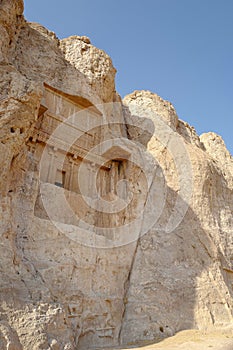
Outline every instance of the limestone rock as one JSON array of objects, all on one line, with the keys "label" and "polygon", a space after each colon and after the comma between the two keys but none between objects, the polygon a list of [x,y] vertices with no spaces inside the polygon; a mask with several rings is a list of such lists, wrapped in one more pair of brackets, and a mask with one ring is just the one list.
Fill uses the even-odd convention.
[{"label": "limestone rock", "polygon": [[59,45],[59,40],[54,32],[51,31],[44,27],[38,23],[34,22],[28,22],[29,26],[34,29],[48,39],[52,40],[51,41],[51,43],[56,44],[58,47]]},{"label": "limestone rock", "polygon": [[[1,62],[0,87],[0,149],[1,169],[0,192],[0,349],[32,350],[63,350],[109,348],[135,343],[160,341],[184,329],[225,332],[232,338],[233,308],[232,173],[232,158],[219,137],[213,134],[201,135],[201,141],[193,128],[179,120],[173,106],[155,94],[147,91],[137,91],[121,100],[114,87],[114,69],[110,58],[102,51],[92,46],[88,37],[72,37],[59,41],[54,33],[37,24],[27,23],[22,16],[23,5],[21,1],[9,0],[0,3]],[[169,342],[156,345],[165,349]]]},{"label": "limestone rock", "polygon": [[102,50],[98,49],[91,44],[89,38],[85,37],[75,36],[71,36],[71,37],[61,40],[60,43],[61,50],[64,52],[66,59],[80,71],[84,74],[93,88],[101,94],[100,98],[105,102],[111,101],[113,99],[113,95],[115,91],[115,75],[116,71],[112,64],[111,58]]},{"label": "limestone rock", "polygon": [[44,83],[46,83],[53,87],[61,90],[67,94],[79,96],[81,95],[96,104],[100,104],[103,102],[97,93],[94,93],[85,76],[68,62],[65,58],[59,47],[59,41],[53,33],[42,26],[35,23],[29,23],[23,22],[20,28],[16,42],[15,49],[12,53],[11,58],[11,62],[20,73],[29,80],[32,80],[40,86]]},{"label": "limestone rock", "polygon": [[[153,119],[153,115],[158,122],[158,116],[173,130],[180,134],[186,141],[191,143],[199,147],[202,147],[199,137],[196,132],[194,128],[187,123],[179,119],[176,113],[175,109],[171,103],[163,99],[156,94],[149,91],[134,91],[133,93],[128,95],[123,98],[123,103],[130,108],[131,113],[141,117],[148,117],[149,119]],[[151,127],[148,128],[151,129]]]},{"label": "limestone rock", "polygon": [[183,137],[184,137],[187,142],[191,143],[196,146],[202,148],[202,143],[201,145],[200,139],[196,132],[195,128],[189,125],[188,123],[181,120],[179,120],[177,128],[177,132]]},{"label": "limestone rock", "polygon": [[1,115],[0,122],[0,136],[1,144],[0,142],[1,152],[1,191],[7,192],[9,190],[8,186],[9,174],[11,170],[11,166],[13,161],[19,154],[25,146],[25,143],[29,137],[33,126],[37,118],[38,111],[41,94],[40,86],[37,86],[34,82],[30,82],[13,67],[8,65],[2,65],[0,68],[1,71],[0,86],[2,93],[0,103],[0,111]]},{"label": "limestone rock", "polygon": [[23,4],[23,0],[7,1],[9,0],[2,0],[0,4],[0,62],[8,62],[10,52],[14,47],[20,27],[23,21],[23,15],[22,17],[24,7]]},{"label": "limestone rock", "polygon": [[153,122],[149,118],[145,118],[142,116],[134,115],[130,112],[128,107],[124,106],[123,105],[124,120],[125,120],[128,136],[129,138],[135,142],[139,142],[140,143],[146,147],[148,143],[153,135],[155,127]]},{"label": "limestone rock", "polygon": [[[163,212],[155,226],[139,241],[134,259],[127,297],[127,301],[121,336],[123,344],[129,340],[129,333],[136,341],[157,339],[168,336],[180,328],[208,328],[232,323],[232,289],[231,282],[232,260],[232,231],[233,227],[232,214],[233,193],[230,186],[230,182],[226,182],[221,171],[221,161],[213,162],[209,155],[223,160],[228,159],[228,168],[232,168],[231,159],[220,138],[204,136],[200,140],[206,145],[207,153],[203,149],[199,141],[194,145],[182,131],[180,136],[169,121],[168,128],[161,121],[160,116],[169,114],[169,106],[166,113],[153,114],[148,112],[148,102],[147,93],[145,99],[139,94],[139,101],[130,96],[125,98],[124,102],[132,113],[142,117],[146,115],[152,120],[159,131],[155,133],[148,145],[148,150],[159,163],[166,179],[167,189],[166,199]],[[166,231],[167,221],[180,199],[180,204],[176,215],[178,216],[188,203],[187,209],[180,224],[174,226],[170,233]],[[218,315],[220,304],[229,305],[228,310]],[[190,184],[182,185],[182,176],[190,180]],[[186,166],[187,171],[182,175],[182,164]],[[217,144],[210,150],[214,138]],[[188,190],[192,196],[186,198]],[[182,186],[187,188],[182,194]],[[189,163],[191,172],[187,173]],[[215,286],[206,289],[206,285]],[[183,153],[182,159],[179,153]],[[159,108],[153,107],[154,111]]]},{"label": "limestone rock", "polygon": [[228,179],[230,188],[233,188],[233,160],[232,156],[228,150],[227,150],[226,146],[222,137],[212,132],[211,132],[200,135],[200,139],[204,146],[206,151],[219,165],[219,166],[223,171],[223,175]]},{"label": "limestone rock", "polygon": [[170,102],[164,100],[159,96],[149,91],[134,91],[133,93],[126,96],[123,101],[126,105],[130,106],[131,113],[138,115],[144,115],[144,117],[150,116],[150,118],[155,114],[160,116],[171,128],[175,130],[178,124],[178,118],[175,110],[173,106]]}]

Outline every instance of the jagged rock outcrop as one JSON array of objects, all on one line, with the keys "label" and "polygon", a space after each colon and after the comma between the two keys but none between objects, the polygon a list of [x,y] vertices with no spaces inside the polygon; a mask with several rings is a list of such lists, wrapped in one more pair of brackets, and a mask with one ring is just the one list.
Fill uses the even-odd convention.
[{"label": "jagged rock outcrop", "polygon": [[0,2],[0,149],[1,169],[0,192],[0,349],[43,349],[64,350],[112,347],[144,341],[155,341],[163,339],[185,329],[220,330],[231,331],[233,323],[233,283],[232,158],[220,137],[212,133],[198,136],[193,128],[179,119],[173,106],[155,94],[147,91],[136,91],[122,100],[115,91],[115,69],[108,55],[91,45],[89,38],[74,36],[60,41],[55,34],[38,24],[26,22],[23,16],[23,2],[11,0]]},{"label": "jagged rock outcrop", "polygon": [[60,49],[64,52],[66,60],[69,62],[77,69],[82,72],[85,76],[88,82],[101,98],[105,102],[112,101],[115,91],[115,77],[116,69],[113,67],[111,59],[104,51],[97,48],[92,45],[89,38],[82,36],[71,36],[71,37],[64,39],[60,41]]},{"label": "jagged rock outcrop", "polygon": [[227,179],[229,188],[233,188],[233,159],[230,153],[227,149],[225,144],[223,140],[220,136],[215,133],[211,132],[200,135],[200,139],[203,144],[206,151],[210,156],[212,158],[219,164],[219,167],[222,171],[223,176]]},{"label": "jagged rock outcrop", "polygon": [[14,51],[15,45],[19,31],[21,26],[24,21],[23,16],[23,11],[24,7],[23,4],[23,0],[17,0],[11,1],[3,0],[1,1],[0,16],[0,56],[0,62],[10,62],[10,54]]},{"label": "jagged rock outcrop", "polygon": [[130,105],[131,112],[137,114],[135,115],[141,114],[150,118],[151,118],[151,115],[160,116],[164,119],[168,126],[175,130],[178,125],[178,117],[175,110],[173,106],[170,102],[164,100],[159,96],[149,91],[136,91],[129,95],[124,98],[124,102],[126,105]]},{"label": "jagged rock outcrop", "polygon": [[[128,334],[133,334],[133,338],[138,340],[151,338],[155,338],[160,332],[169,336],[178,328],[209,328],[212,324],[216,326],[227,326],[231,323],[232,313],[232,289],[231,285],[232,275],[232,230],[233,226],[232,215],[232,206],[233,194],[229,183],[225,180],[222,170],[232,172],[232,158],[222,142],[220,137],[206,134],[202,136],[200,141],[195,134],[196,143],[186,137],[186,130],[178,135],[174,124],[170,125],[176,133],[166,138],[168,131],[163,121],[167,122],[168,108],[167,115],[163,109],[167,109],[167,104],[155,95],[148,100],[148,92],[137,92],[128,96],[124,100],[130,111],[138,116],[151,118],[158,128],[148,145],[148,149],[159,163],[164,173],[168,187],[164,211],[158,222],[139,242],[136,252],[127,299],[127,305],[122,335],[123,341],[128,339]],[[174,202],[180,197],[181,201],[177,211],[178,216],[183,209],[182,200],[189,200],[187,209],[180,223],[170,232],[166,232],[166,223],[169,216],[166,211],[175,210]],[[191,171],[187,176],[193,179],[184,186],[190,186],[190,198],[186,193],[182,193],[182,181],[178,178],[183,176],[179,167],[189,164]],[[189,152],[184,154],[180,161],[178,152],[182,152],[182,146]],[[222,314],[218,317],[220,305],[225,305]],[[161,106],[155,106],[150,102],[157,99]],[[145,329],[139,334],[137,330],[142,323]],[[210,145],[213,139],[217,140],[218,147]],[[214,162],[208,155],[218,158],[218,163]],[[201,142],[205,145],[205,151]],[[225,164],[222,168],[221,163]]]}]

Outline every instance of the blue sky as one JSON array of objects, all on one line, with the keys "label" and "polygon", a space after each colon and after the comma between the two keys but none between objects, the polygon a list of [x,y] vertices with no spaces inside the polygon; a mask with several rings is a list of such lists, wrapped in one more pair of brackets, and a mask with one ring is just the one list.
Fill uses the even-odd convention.
[{"label": "blue sky", "polygon": [[224,139],[229,150],[233,153],[233,111],[232,107],[233,99],[233,0],[102,0],[25,0],[25,17],[30,21],[35,21],[40,23],[56,33],[60,39],[72,35],[85,35],[89,37],[94,45],[104,50],[110,55],[117,70],[116,84],[117,90],[122,97],[135,90],[149,90],[172,102],[176,109],[179,117],[195,127],[198,133],[213,131],[221,135]]}]

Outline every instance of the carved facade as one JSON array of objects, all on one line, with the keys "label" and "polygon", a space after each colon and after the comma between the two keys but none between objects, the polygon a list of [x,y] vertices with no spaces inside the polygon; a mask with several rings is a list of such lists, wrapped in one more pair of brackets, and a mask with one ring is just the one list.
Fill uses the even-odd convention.
[{"label": "carved facade", "polygon": [[[38,120],[32,136],[28,143],[29,152],[40,169],[40,181],[42,185],[48,183],[64,189],[66,198],[74,211],[80,217],[82,209],[86,207],[85,201],[84,203],[82,196],[92,197],[98,194],[101,198],[112,201],[114,196],[119,195],[117,185],[119,181],[125,179],[128,166],[129,151],[119,146],[113,145],[109,147],[105,152],[98,147],[109,137],[109,128],[108,124],[104,125],[102,113],[86,99],[67,95],[46,85],[44,96],[41,103]],[[45,218],[47,217],[42,205],[39,193],[35,209],[35,214],[40,217]],[[73,217],[71,221],[64,212],[59,215],[59,220],[66,223],[79,224]],[[106,219],[104,214],[97,216],[101,226]],[[116,224],[116,215],[113,214],[110,226]],[[120,194],[122,198],[127,196],[126,189],[122,189]],[[53,201],[57,203],[56,193]],[[80,171],[81,164],[85,170]]]}]

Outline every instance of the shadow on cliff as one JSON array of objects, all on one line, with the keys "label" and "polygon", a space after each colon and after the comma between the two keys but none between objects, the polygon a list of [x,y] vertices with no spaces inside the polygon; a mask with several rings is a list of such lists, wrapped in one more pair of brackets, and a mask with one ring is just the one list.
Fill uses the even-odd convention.
[{"label": "shadow on cliff", "polygon": [[[165,224],[178,193],[169,188],[165,211],[160,219],[160,230],[152,229],[139,240],[129,277],[129,286],[125,296],[125,310],[121,324],[120,340],[122,344],[140,343],[142,341],[153,343],[161,340],[183,329],[196,328],[208,325],[219,325],[220,318],[229,320],[228,310],[223,303],[217,300],[225,298],[224,293],[227,288],[221,290],[215,283],[215,277],[219,277],[223,281],[228,282],[228,277],[219,264],[224,260],[219,249],[205,230],[190,206],[180,225],[170,234],[165,233],[161,228]],[[67,304],[67,299],[54,295],[52,286],[57,284],[55,276],[49,287],[41,272],[45,267],[46,261],[34,262],[34,255],[35,243],[38,238],[33,236],[31,223],[33,219],[33,213],[37,190],[36,180],[31,174],[36,170],[30,170],[27,165],[21,163],[19,155],[18,162],[11,174],[12,185],[11,189],[12,211],[19,214],[12,219],[12,227],[13,233],[5,232],[4,239],[7,243],[1,246],[2,256],[6,256],[5,271],[2,278],[1,301],[8,302],[11,315],[7,317],[10,323],[17,328],[17,320],[14,315],[15,308],[22,319],[22,326],[28,322],[35,322],[42,333],[46,333],[42,326],[43,321],[38,322],[38,316],[34,313],[37,304],[52,305],[57,313],[51,314],[51,322],[49,326],[45,323],[45,328],[50,326],[54,337],[67,339],[71,337],[67,328],[78,337],[79,325],[71,322],[68,326],[64,324],[63,314],[59,312],[59,305]],[[65,60],[59,51],[61,62],[54,63],[53,56],[57,54],[58,47],[52,43],[50,39],[36,31],[25,26],[24,31],[18,40],[18,57],[15,62],[16,67],[30,79],[40,78],[38,83],[45,82],[56,85],[62,90],[68,90],[64,87],[70,83],[71,73],[77,70]],[[46,254],[57,257],[58,265],[68,261],[70,257],[64,258],[65,248],[64,243],[59,234],[52,236],[55,243],[61,241],[60,253],[56,253],[56,245],[47,245],[46,235],[40,231],[41,227],[39,226],[34,228],[37,234],[42,236],[41,243]],[[38,48],[32,59],[29,59],[31,46],[36,47],[43,47],[43,53]],[[46,67],[48,60],[48,52],[52,52],[51,57],[51,69],[48,76],[48,71]],[[62,281],[67,279],[67,269],[61,270],[59,277]],[[23,36],[28,39],[22,46],[25,50],[20,53]],[[48,340],[45,334],[42,342],[48,346]],[[63,74],[68,67],[72,68],[70,74]],[[119,282],[119,289],[125,284],[124,280]],[[115,253],[119,252],[124,248],[114,248]],[[88,282],[88,276],[84,277],[83,282]],[[213,294],[213,303],[208,302]],[[61,286],[61,290],[64,294],[65,286]],[[105,348],[109,344],[107,335]],[[46,311],[40,310],[47,317]],[[28,337],[36,336],[29,333]],[[95,329],[100,329],[98,323]],[[82,349],[77,344],[76,349]],[[25,58],[20,61],[23,54]],[[28,172],[28,178],[24,175]],[[7,313],[4,309],[2,314]],[[56,320],[57,324],[52,326]]]},{"label": "shadow on cliff", "polygon": [[[125,284],[124,310],[119,337],[122,350],[125,346],[138,347],[156,343],[182,330],[196,328],[202,329],[213,326],[227,326],[231,320],[230,301],[226,291],[233,295],[230,286],[230,275],[223,268],[228,268],[223,255],[190,206],[187,211],[181,223],[171,233],[167,233],[163,230],[171,214],[178,195],[174,190],[168,188],[164,210],[156,226],[152,229],[139,240],[136,251],[132,257],[133,263],[130,270],[128,280],[119,280],[119,276],[115,275],[120,289]],[[79,265],[71,263],[73,256],[65,257],[68,245],[74,250],[67,238],[63,239],[59,233],[51,230],[45,220],[37,221],[37,226],[32,226],[37,191],[36,170],[25,160],[24,166],[21,159],[14,165],[15,173],[14,181],[18,184],[17,195],[14,200],[12,210],[19,214],[14,219],[15,236],[12,243],[13,261],[15,273],[10,279],[14,280],[14,291],[11,295],[2,293],[1,298],[7,300],[13,307],[27,308],[29,318],[35,305],[45,304],[54,306],[61,305],[67,310],[67,305],[74,303],[76,309],[77,301],[69,289],[72,285],[56,281],[65,281],[73,277],[66,265],[77,271]],[[69,324],[70,332],[77,337],[76,349],[88,349],[85,331],[80,337],[80,325],[78,321],[76,325]],[[99,250],[108,261],[111,255],[120,255],[124,248],[120,247],[106,252]],[[45,266],[50,270],[55,262],[58,276],[51,274],[51,278],[44,279]],[[98,277],[94,282],[89,275],[82,275],[83,279],[79,281],[78,289],[82,283],[87,284],[99,283]],[[62,321],[56,314],[50,318],[63,328]],[[41,250],[40,259],[44,256],[44,261],[35,259],[35,249]],[[104,347],[111,346],[112,342],[106,335]],[[98,249],[85,248],[94,254],[98,255]],[[103,275],[108,289],[109,280]],[[96,322],[96,331],[101,328]],[[87,317],[91,319],[91,308]],[[110,315],[114,319],[120,315]],[[79,295],[82,304],[83,295]],[[90,343],[90,349],[96,349]],[[35,231],[40,234],[35,236]],[[35,177],[33,180],[32,171]],[[71,315],[74,321],[75,316]],[[78,255],[79,247],[76,252]]]},{"label": "shadow on cliff", "polygon": [[210,235],[211,231],[204,230],[201,222],[190,205],[181,223],[170,233],[165,232],[160,228],[166,225],[167,220],[171,214],[178,193],[169,188],[164,212],[159,220],[159,229],[153,228],[139,240],[130,276],[129,287],[126,298],[126,302],[120,338],[122,344],[137,347],[153,344],[159,342],[165,338],[173,335],[179,331],[189,329],[207,329],[213,327],[228,327],[232,321],[231,300],[233,296],[232,284],[232,273],[227,271],[227,263],[220,249]]},{"label": "shadow on cliff", "polygon": [[[215,281],[225,282],[230,286],[229,274],[223,269],[225,263],[222,253],[208,233],[203,229],[202,224],[190,206],[181,223],[175,230],[168,234],[162,230],[171,214],[178,193],[169,188],[167,194],[165,209],[158,223],[159,229],[153,228],[139,240],[136,252],[132,257],[133,261],[128,280],[119,280],[119,275],[114,277],[118,282],[119,289],[124,285],[128,286],[124,299],[125,310],[121,324],[120,339],[123,348],[128,344],[136,343],[135,348],[143,341],[143,345],[158,342],[181,330],[211,326],[219,326],[230,323],[231,313],[227,305],[230,304],[226,294],[227,288],[221,282],[221,288]],[[64,281],[73,277],[66,265],[78,272],[78,264],[71,263],[73,256],[65,258],[66,250],[69,245],[73,252],[75,244],[71,247],[67,238],[63,239],[60,234],[50,229],[45,220],[37,221],[37,226],[32,226],[37,189],[36,179],[31,176],[30,169],[20,161],[15,167],[15,180],[17,184],[17,195],[13,201],[12,210],[18,213],[13,222],[15,235],[12,242],[12,258],[15,274],[10,273],[7,278],[14,281],[14,292],[9,296],[9,292],[1,293],[1,299],[6,300],[17,308],[27,308],[29,317],[37,304],[59,305],[63,305],[65,310],[70,303],[76,306],[77,302],[69,289],[71,284],[58,283],[57,280]],[[78,322],[76,326],[69,324],[70,330],[77,338],[77,349],[88,349],[84,334],[79,338],[80,326]],[[80,290],[80,284],[92,283],[92,288],[96,289],[94,283],[99,283],[98,278],[93,282],[91,275],[82,275],[83,279],[79,281],[78,287]],[[124,248],[114,248],[114,254],[108,251],[99,253],[108,260],[112,254],[120,255]],[[44,272],[47,264],[48,272],[56,262],[57,275],[51,274],[51,278],[45,278]],[[62,322],[56,314],[50,317],[62,328]],[[35,249],[41,250],[40,259],[44,256],[44,261],[35,259]],[[98,249],[88,249],[94,255],[98,255]],[[112,345],[107,336],[104,347]],[[106,282],[107,289],[110,280],[102,276]],[[9,257],[8,267],[12,264]],[[32,169],[36,178],[36,170]],[[114,319],[118,315],[110,315]],[[80,301],[84,296],[80,294]],[[96,323],[96,330],[100,328]]]}]

